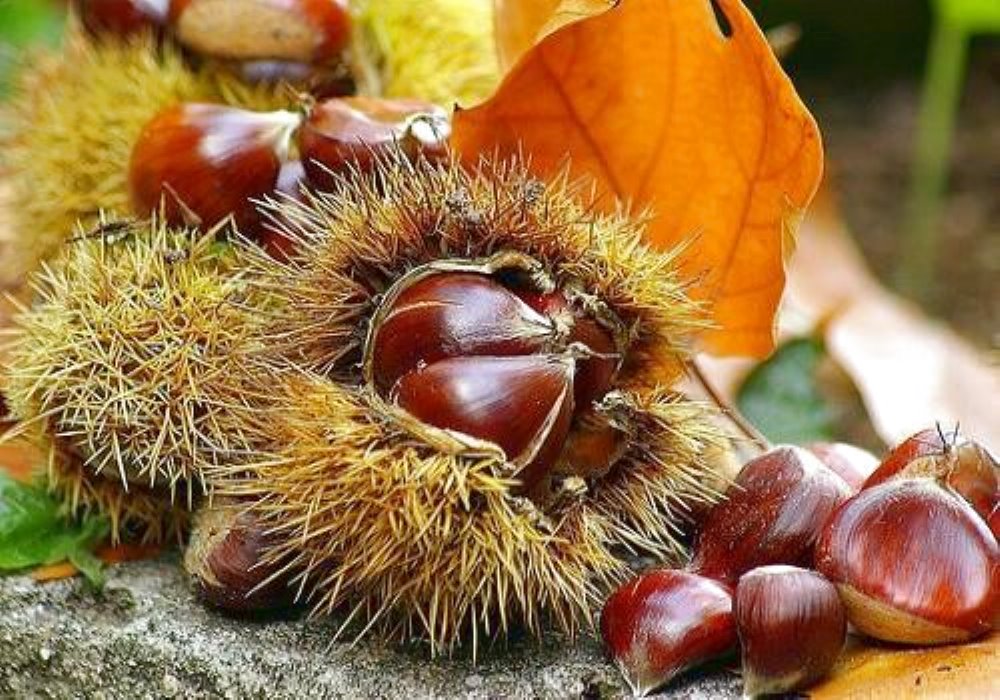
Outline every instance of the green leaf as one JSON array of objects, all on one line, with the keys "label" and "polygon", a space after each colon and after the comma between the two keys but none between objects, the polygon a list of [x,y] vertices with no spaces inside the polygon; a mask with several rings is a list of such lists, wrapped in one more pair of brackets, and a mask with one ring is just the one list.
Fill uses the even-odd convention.
[{"label": "green leaf", "polygon": [[88,517],[77,523],[62,515],[61,504],[50,496],[41,485],[26,484],[13,480],[0,469],[0,572],[11,572],[70,560],[96,587],[102,584],[101,564],[92,554],[95,547],[107,538],[110,529],[105,518]]},{"label": "green leaf", "polygon": [[742,413],[773,442],[799,444],[814,441],[827,441],[835,438],[835,415],[821,391],[817,379],[817,369],[826,355],[822,341],[812,338],[799,338],[786,342],[766,361],[754,368],[744,381],[738,395],[738,405]]}]

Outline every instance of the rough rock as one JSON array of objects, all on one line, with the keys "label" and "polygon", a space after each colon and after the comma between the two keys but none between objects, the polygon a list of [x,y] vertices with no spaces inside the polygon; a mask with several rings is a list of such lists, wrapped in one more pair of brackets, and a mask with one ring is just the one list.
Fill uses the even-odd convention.
[{"label": "rough rock", "polygon": [[[27,576],[0,578],[0,696],[24,698],[296,698],[407,698],[579,698],[594,700],[629,696],[614,668],[604,660],[598,642],[588,637],[573,644],[554,638],[542,644],[522,639],[486,650],[475,665],[468,657],[430,661],[426,647],[416,644],[402,649],[368,641],[355,644],[332,641],[335,622],[280,619],[253,622],[228,618],[203,608],[192,596],[173,557],[123,565],[111,569],[103,592],[95,592],[79,579],[39,585]],[[737,676],[720,671],[679,683],[661,697],[684,698],[740,697]]]}]

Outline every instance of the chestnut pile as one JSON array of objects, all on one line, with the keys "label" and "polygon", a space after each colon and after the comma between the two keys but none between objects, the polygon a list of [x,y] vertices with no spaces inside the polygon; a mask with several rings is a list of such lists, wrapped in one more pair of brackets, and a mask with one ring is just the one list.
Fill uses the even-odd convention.
[{"label": "chestnut pile", "polygon": [[128,170],[128,188],[134,214],[144,217],[162,208],[168,224],[209,228],[231,218],[237,229],[279,257],[291,253],[291,243],[257,211],[256,201],[277,194],[300,200],[308,187],[331,188],[335,175],[351,167],[370,172],[374,161],[399,147],[410,157],[443,158],[450,129],[446,111],[423,100],[353,96],[345,52],[351,40],[351,13],[347,0],[256,0],[244,3],[215,0],[77,0],[74,6],[82,24],[94,38],[121,38],[152,32],[183,47],[196,62],[216,61],[248,83],[263,82],[293,86],[303,91],[301,109],[261,112],[223,104],[183,103],[169,106],[149,121],[134,144]]},{"label": "chestnut pile", "polygon": [[706,514],[687,570],[652,570],[614,591],[603,609],[600,626],[607,648],[637,695],[645,695],[692,667],[741,650],[745,694],[754,695],[800,691],[830,672],[845,643],[848,628],[881,641],[919,645],[958,643],[987,634],[1000,622],[1000,553],[996,518],[1000,505],[1000,465],[983,446],[933,428],[916,433],[889,452],[880,464],[868,452],[846,445],[778,446],[746,464],[726,498]]}]

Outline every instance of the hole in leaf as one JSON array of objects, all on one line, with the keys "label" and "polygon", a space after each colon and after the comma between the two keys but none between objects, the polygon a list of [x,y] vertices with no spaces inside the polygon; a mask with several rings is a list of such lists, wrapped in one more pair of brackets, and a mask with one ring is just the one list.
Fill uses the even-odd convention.
[{"label": "hole in leaf", "polygon": [[719,3],[719,0],[710,0],[710,2],[714,15],[720,31],[724,37],[729,38],[732,36],[733,32],[732,24],[723,10]]}]

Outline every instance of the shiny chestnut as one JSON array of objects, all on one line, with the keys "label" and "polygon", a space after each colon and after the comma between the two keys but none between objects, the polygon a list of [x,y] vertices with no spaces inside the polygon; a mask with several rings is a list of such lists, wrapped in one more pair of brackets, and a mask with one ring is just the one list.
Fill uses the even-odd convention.
[{"label": "shiny chestnut", "polygon": [[918,644],[936,644],[963,641],[989,632],[996,622],[1000,604],[1000,555],[996,538],[968,503],[930,478],[894,479],[863,490],[837,510],[825,527],[816,549],[816,567],[837,586],[852,624],[867,635],[885,641]]},{"label": "shiny chestnut", "polygon": [[976,441],[967,439],[956,432],[948,435],[936,428],[922,431],[904,441],[887,455],[883,462],[866,481],[865,489],[893,479],[928,477],[937,480],[967,500],[984,520],[989,518],[997,502],[997,495],[1000,490],[1000,465],[990,451]]},{"label": "shiny chestnut", "polygon": [[730,591],[720,583],[688,572],[672,570],[655,570],[644,574],[621,586],[608,599],[601,613],[600,625],[604,644],[636,696],[644,696],[669,682],[680,673],[706,662],[727,655],[736,649],[737,638]]},{"label": "shiny chestnut", "polygon": [[[473,451],[500,451],[526,492],[547,488],[557,470],[560,476],[593,476],[607,471],[620,454],[623,436],[587,411],[577,411],[577,382],[592,382],[588,361],[620,352],[610,333],[582,312],[571,313],[567,307],[536,309],[522,299],[511,279],[530,278],[535,264],[521,256],[499,256],[489,261],[445,261],[413,270],[387,289],[372,317],[366,339],[363,365],[366,382],[391,407],[401,410],[397,417],[409,428],[434,441],[444,438]],[[599,332],[579,331],[592,323]]]},{"label": "shiny chestnut", "polygon": [[169,223],[209,227],[232,215],[238,227],[248,235],[256,235],[260,218],[253,201],[271,193],[275,188],[283,162],[287,157],[290,140],[300,121],[299,115],[283,111],[261,113],[217,105],[188,103],[166,109],[151,120],[142,131],[132,151],[128,177],[133,206],[137,214],[146,215],[162,207]]},{"label": "shiny chestnut", "polygon": [[319,188],[328,189],[335,183],[335,176],[354,167],[365,173],[371,172],[376,161],[398,149],[411,158],[423,157],[433,160],[444,159],[447,152],[446,147],[451,128],[447,113],[438,106],[420,100],[361,97],[343,97],[324,100],[313,107],[298,135],[299,150],[309,177]]},{"label": "shiny chestnut", "polygon": [[752,696],[793,692],[807,688],[829,673],[844,647],[847,631],[847,619],[835,586],[818,573],[795,567],[775,565],[755,569],[741,577],[736,589],[734,615],[741,648],[744,695]]},{"label": "shiny chestnut", "polygon": [[779,446],[747,463],[737,476],[725,499],[713,507],[706,517],[696,542],[691,567],[697,573],[734,585],[741,575],[756,567],[771,564],[808,565],[812,560],[814,545],[825,522],[833,511],[851,495],[847,483],[807,450],[793,446]]}]

